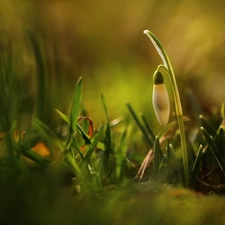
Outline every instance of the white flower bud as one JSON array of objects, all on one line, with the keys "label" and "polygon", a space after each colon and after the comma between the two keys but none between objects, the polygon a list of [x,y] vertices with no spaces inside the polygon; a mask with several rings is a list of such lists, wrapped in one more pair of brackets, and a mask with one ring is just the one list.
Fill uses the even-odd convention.
[{"label": "white flower bud", "polygon": [[157,70],[154,74],[153,79],[154,83],[153,90],[153,94],[152,98],[153,106],[155,113],[159,122],[162,126],[166,126],[168,122],[169,118],[170,110],[170,106],[168,93],[164,83],[163,75],[158,71]]}]

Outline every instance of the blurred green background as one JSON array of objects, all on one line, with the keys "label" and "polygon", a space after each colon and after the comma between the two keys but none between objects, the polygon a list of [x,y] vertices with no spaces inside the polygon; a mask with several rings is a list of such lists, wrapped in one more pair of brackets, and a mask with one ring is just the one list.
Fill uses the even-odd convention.
[{"label": "blurred green background", "polygon": [[[161,40],[171,59],[177,78],[185,115],[190,115],[190,110],[185,89],[191,87],[205,113],[213,106],[220,107],[224,100],[224,90],[223,85],[225,81],[224,73],[225,69],[223,48],[225,39],[224,20],[224,12],[225,2],[221,0],[215,1],[204,1],[186,0],[182,1],[130,0],[119,1],[95,0],[72,0],[50,1],[20,0],[0,1],[0,44],[1,84],[3,75],[5,80],[10,77],[5,93],[13,96],[8,102],[15,104],[20,112],[32,112],[38,103],[45,113],[42,120],[50,123],[58,118],[54,110],[56,108],[66,113],[69,109],[74,86],[79,76],[84,76],[84,98],[83,105],[92,119],[97,123],[101,122],[104,118],[103,108],[101,103],[100,94],[104,94],[109,110],[112,119],[129,113],[125,105],[128,101],[139,112],[145,114],[152,125],[158,125],[152,110],[151,98],[152,86],[152,75],[161,60],[147,37],[143,34],[143,30],[149,29]],[[9,109],[14,110],[12,105]],[[41,97],[42,101],[37,100]]]}]

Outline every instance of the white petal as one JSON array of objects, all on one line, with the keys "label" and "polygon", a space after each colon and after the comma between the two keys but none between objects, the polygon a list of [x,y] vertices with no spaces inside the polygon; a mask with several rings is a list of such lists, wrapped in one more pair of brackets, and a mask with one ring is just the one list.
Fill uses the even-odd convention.
[{"label": "white petal", "polygon": [[168,93],[164,84],[153,85],[153,94],[152,98],[154,110],[156,114],[157,118],[159,122],[162,126],[166,126],[168,122],[169,118],[170,110],[170,105],[169,100]]}]

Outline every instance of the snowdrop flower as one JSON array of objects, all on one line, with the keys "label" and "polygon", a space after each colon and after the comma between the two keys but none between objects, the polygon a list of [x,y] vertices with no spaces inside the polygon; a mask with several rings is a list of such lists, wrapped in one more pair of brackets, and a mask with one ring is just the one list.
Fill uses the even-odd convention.
[{"label": "snowdrop flower", "polygon": [[165,87],[163,75],[158,71],[156,71],[153,76],[153,82],[154,82],[152,99],[153,105],[154,110],[156,115],[159,122],[162,126],[166,126],[168,122],[169,118],[170,110],[170,106],[168,94],[166,87]]}]

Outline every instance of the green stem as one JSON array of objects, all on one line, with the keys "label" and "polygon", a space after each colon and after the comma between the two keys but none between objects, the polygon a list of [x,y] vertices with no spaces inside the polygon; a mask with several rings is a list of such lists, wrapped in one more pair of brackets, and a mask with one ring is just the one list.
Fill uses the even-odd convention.
[{"label": "green stem", "polygon": [[168,72],[168,74],[172,84],[173,92],[174,96],[175,106],[177,117],[178,125],[180,132],[181,146],[183,159],[184,171],[185,183],[185,187],[189,187],[189,174],[188,157],[186,139],[184,126],[183,117],[183,113],[181,104],[180,97],[174,72],[168,56],[164,48],[161,43],[151,31],[145,30],[144,33],[148,36],[155,47],[160,56],[162,60],[164,65],[161,65],[157,68],[164,67]]}]

